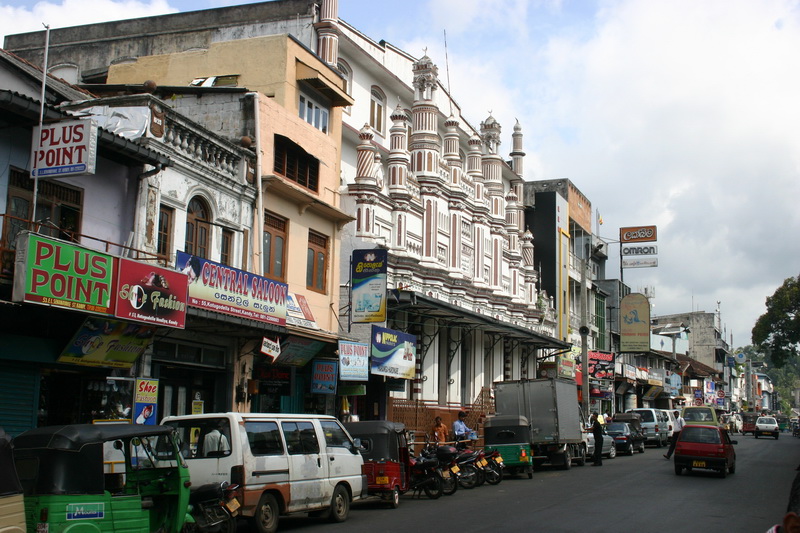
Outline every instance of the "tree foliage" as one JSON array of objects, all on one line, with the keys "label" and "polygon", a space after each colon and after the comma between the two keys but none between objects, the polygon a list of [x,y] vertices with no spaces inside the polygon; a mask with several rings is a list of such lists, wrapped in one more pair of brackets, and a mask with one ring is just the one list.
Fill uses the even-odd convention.
[{"label": "tree foliage", "polygon": [[774,294],[766,299],[766,312],[759,317],[752,331],[752,343],[766,354],[768,359],[773,366],[780,368],[789,361],[795,361],[798,357],[798,348],[800,344],[800,276],[792,278],[787,278]]}]

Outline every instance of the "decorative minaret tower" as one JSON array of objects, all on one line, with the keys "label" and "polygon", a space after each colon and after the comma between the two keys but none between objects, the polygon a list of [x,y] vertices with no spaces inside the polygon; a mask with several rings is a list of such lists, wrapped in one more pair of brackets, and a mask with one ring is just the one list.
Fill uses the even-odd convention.
[{"label": "decorative minaret tower", "polygon": [[506,233],[505,226],[506,222],[505,201],[502,179],[502,170],[504,162],[498,152],[500,143],[501,126],[491,115],[481,123],[481,135],[483,143],[482,171],[486,190],[486,194],[490,204],[490,215],[489,222],[491,234],[491,248],[488,252],[491,258],[489,284],[496,291],[502,290],[502,277],[503,243]]},{"label": "decorative minaret tower", "polygon": [[390,130],[390,153],[387,161],[388,171],[388,181],[389,195],[395,201],[392,216],[394,228],[390,248],[400,254],[404,253],[407,249],[408,211],[412,196],[408,184],[410,160],[410,155],[408,151],[408,115],[399,103],[390,117],[392,121],[392,126]]},{"label": "decorative minaret tower", "polygon": [[438,133],[438,109],[435,98],[438,85],[438,69],[426,54],[413,65],[413,85],[415,94],[412,112],[412,132],[410,136],[410,147],[412,167],[420,187],[420,193],[423,210],[422,262],[437,263],[438,241],[438,222],[439,214],[443,207],[440,203],[441,193],[443,185],[439,169],[439,161],[441,148]]},{"label": "decorative minaret tower", "polygon": [[482,154],[482,141],[477,135],[473,135],[468,141],[469,150],[467,156],[467,175],[475,185],[475,213],[472,221],[474,249],[473,282],[477,287],[486,287],[489,283],[484,274],[484,265],[486,261],[485,239],[489,232],[488,221],[489,210],[486,202],[483,176],[481,168]]},{"label": "decorative minaret tower", "polygon": [[321,4],[319,21],[315,25],[315,29],[317,30],[318,40],[317,44],[319,57],[327,64],[336,67],[338,62],[338,0],[322,0]]},{"label": "decorative minaret tower", "polygon": [[372,128],[366,123],[359,132],[360,143],[357,147],[357,166],[354,186],[350,187],[351,194],[356,194],[356,235],[360,237],[374,237],[374,207],[378,200],[379,188],[374,173],[375,149],[372,143],[373,136]]}]

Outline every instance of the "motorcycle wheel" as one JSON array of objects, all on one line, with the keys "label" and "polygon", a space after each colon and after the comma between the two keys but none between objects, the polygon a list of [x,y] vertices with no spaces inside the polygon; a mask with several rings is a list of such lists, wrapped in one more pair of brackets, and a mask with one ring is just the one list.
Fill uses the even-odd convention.
[{"label": "motorcycle wheel", "polygon": [[443,478],[442,482],[443,490],[443,494],[448,496],[453,494],[457,491],[459,484],[458,478],[455,474],[451,474],[448,478]]},{"label": "motorcycle wheel", "polygon": [[458,482],[461,487],[466,489],[470,489],[474,488],[477,484],[477,478],[478,474],[475,466],[471,464],[465,464],[461,466],[461,474],[459,478]]},{"label": "motorcycle wheel", "polygon": [[492,485],[497,485],[502,481],[503,477],[503,473],[502,469],[498,464],[493,461],[491,461],[487,467],[485,472],[486,482]]},{"label": "motorcycle wheel", "polygon": [[237,519],[229,514],[224,522],[220,524],[219,533],[235,533],[237,529]]},{"label": "motorcycle wheel", "polygon": [[476,467],[477,473],[477,477],[476,486],[481,486],[485,483],[486,479],[486,475],[485,468],[483,467]]},{"label": "motorcycle wheel", "polygon": [[437,474],[433,474],[433,481],[431,484],[424,487],[424,491],[427,497],[431,499],[437,499],[442,496],[443,492],[442,478]]}]

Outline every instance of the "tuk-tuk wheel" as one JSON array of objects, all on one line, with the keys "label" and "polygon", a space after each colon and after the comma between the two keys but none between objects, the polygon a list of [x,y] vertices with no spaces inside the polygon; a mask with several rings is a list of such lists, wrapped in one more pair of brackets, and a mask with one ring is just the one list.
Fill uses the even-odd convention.
[{"label": "tuk-tuk wheel", "polygon": [[279,517],[279,507],[277,502],[272,494],[265,493],[261,497],[257,506],[254,518],[256,528],[259,533],[274,533],[277,529]]},{"label": "tuk-tuk wheel", "polygon": [[398,487],[395,487],[389,495],[388,504],[389,502],[389,507],[395,509],[399,507],[400,499],[400,492]]}]

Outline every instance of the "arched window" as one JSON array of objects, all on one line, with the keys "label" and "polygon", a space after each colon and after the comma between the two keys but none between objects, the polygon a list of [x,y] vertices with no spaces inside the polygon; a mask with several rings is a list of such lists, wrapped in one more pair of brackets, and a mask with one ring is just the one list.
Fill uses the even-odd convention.
[{"label": "arched window", "polygon": [[208,258],[208,252],[210,241],[210,218],[211,214],[207,204],[201,197],[194,197],[189,203],[187,210],[185,245],[185,251],[189,254],[204,258]]},{"label": "arched window", "polygon": [[371,90],[370,115],[370,126],[378,133],[383,134],[384,130],[384,119],[386,98],[382,90],[378,86],[373,86]]},{"label": "arched window", "polygon": [[345,92],[349,95],[351,95],[352,87],[352,82],[353,74],[352,70],[348,64],[344,61],[340,59],[337,64],[337,68],[342,75],[344,79],[344,84],[343,88]]}]

